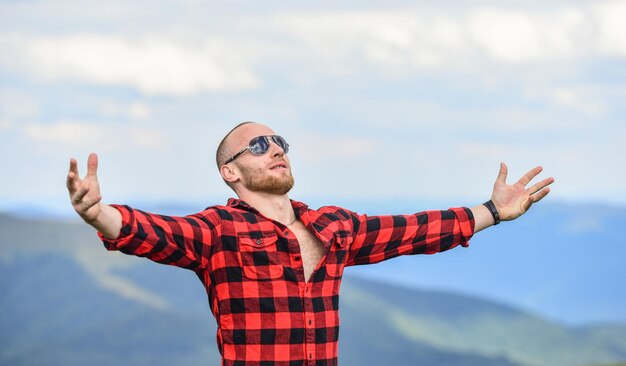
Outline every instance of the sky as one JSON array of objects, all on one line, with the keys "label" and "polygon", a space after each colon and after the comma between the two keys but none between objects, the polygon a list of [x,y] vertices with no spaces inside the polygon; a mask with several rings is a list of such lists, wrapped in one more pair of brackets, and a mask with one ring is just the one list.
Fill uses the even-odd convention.
[{"label": "sky", "polygon": [[252,120],[267,124],[288,140],[296,185],[290,197],[324,203],[401,200],[476,204],[488,200],[501,160],[509,165],[509,183],[539,164],[546,169],[539,178],[556,177],[549,200],[626,206],[626,170],[624,166],[626,127],[626,1],[411,1],[322,1],[300,3],[289,1],[105,1],[0,1],[0,211],[29,206],[71,212],[65,182],[70,157],[76,157],[84,174],[88,152],[97,152],[100,159],[99,177],[105,202],[185,202],[204,207],[225,202],[233,193],[222,183],[214,163],[214,151],[225,133],[240,122]]}]

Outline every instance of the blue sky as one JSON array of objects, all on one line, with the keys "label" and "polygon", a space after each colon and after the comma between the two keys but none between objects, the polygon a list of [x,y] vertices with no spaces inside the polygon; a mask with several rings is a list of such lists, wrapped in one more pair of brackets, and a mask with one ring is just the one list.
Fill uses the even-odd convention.
[{"label": "blue sky", "polygon": [[451,1],[441,5],[423,1],[349,2],[317,1],[314,5],[289,2],[217,1],[113,1],[89,3],[71,0],[49,1],[0,1],[0,171],[0,210],[22,205],[71,210],[64,185],[69,157],[77,157],[84,173],[88,152],[99,152],[101,183],[105,202],[152,201],[201,202],[199,207],[222,202],[232,194],[219,177],[212,158],[217,144],[231,127],[244,120],[264,122],[289,140],[296,183],[292,198],[319,201],[393,200],[403,198],[473,205],[489,198],[500,160],[509,164],[511,181],[536,165],[544,165],[546,174],[557,177],[550,199],[574,202],[595,202],[626,205],[626,173],[622,157],[626,155],[626,105],[626,1]]}]

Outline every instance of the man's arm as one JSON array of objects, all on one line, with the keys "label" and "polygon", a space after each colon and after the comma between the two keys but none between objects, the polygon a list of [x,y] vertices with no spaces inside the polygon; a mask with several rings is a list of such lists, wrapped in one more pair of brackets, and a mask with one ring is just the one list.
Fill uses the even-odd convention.
[{"label": "man's arm", "polygon": [[[476,233],[494,224],[494,219],[490,211],[483,204],[471,208],[453,208],[441,211],[433,210],[407,215],[369,216],[350,213],[353,239],[348,254],[347,265],[375,263],[402,255],[419,254],[430,254],[445,251],[460,245],[467,246],[470,238]],[[533,202],[538,202],[550,192],[548,186],[555,181],[549,177],[527,189],[525,187],[543,168],[535,167],[513,185],[506,185],[507,167],[502,163],[491,197],[502,220],[512,220],[520,216],[529,209]]]},{"label": "man's arm", "polygon": [[71,159],[67,181],[67,185],[73,207],[85,222],[94,227],[108,250],[118,250],[124,253],[145,257],[157,262],[196,270],[205,266],[210,255],[212,245],[220,236],[221,219],[215,210],[206,210],[200,213],[183,217],[177,217],[147,213],[127,206],[103,204],[97,177],[97,155],[92,153],[88,159],[88,172],[84,179],[79,179],[76,159]]},{"label": "man's arm", "polygon": [[467,208],[452,208],[447,210],[430,210],[407,215],[380,215],[372,216],[350,212],[352,240],[349,246],[346,265],[371,264],[403,255],[424,254],[433,254],[451,249],[459,245],[468,246],[469,240],[473,234],[474,221],[471,210]]},{"label": "man's arm", "polygon": [[[501,162],[499,173],[495,182],[491,198],[497,210],[502,221],[508,221],[516,219],[528,211],[532,204],[537,202],[544,198],[550,191],[549,185],[555,181],[553,177],[547,178],[527,188],[525,187],[544,169],[540,166],[536,167],[528,172],[513,185],[507,185],[506,180],[508,172],[507,166]],[[474,233],[478,232],[494,224],[494,218],[488,208],[483,205],[478,205],[471,209],[475,220]]]}]

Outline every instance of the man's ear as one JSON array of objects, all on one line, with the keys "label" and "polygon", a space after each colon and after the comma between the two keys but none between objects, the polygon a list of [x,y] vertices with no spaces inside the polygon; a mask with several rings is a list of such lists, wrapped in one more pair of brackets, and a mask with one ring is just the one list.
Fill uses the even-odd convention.
[{"label": "man's ear", "polygon": [[226,182],[233,183],[239,180],[239,172],[237,168],[233,166],[227,165],[223,165],[220,169],[220,173],[222,177]]}]

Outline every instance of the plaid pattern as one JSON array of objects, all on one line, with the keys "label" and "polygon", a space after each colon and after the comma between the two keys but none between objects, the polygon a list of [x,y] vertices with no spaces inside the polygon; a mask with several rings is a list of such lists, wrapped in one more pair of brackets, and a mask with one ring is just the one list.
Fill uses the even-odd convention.
[{"label": "plaid pattern", "polygon": [[375,216],[360,215],[342,208],[327,206],[314,211],[301,202],[291,201],[298,219],[323,242],[325,254],[309,280],[305,281],[299,245],[293,232],[280,223],[268,219],[241,200],[229,199],[227,206],[212,206],[199,213],[183,217],[173,217],[148,213],[125,206],[113,205],[121,212],[123,219],[122,232],[116,240],[109,240],[99,235],[107,249],[145,257],[157,262],[186,268],[195,271],[207,291],[212,312],[218,323],[217,341],[223,365],[337,365],[339,322],[338,308],[341,277],[346,266],[375,263],[402,255],[441,252],[459,245],[466,246],[473,233],[474,221],[471,211],[466,208],[454,208],[443,211],[427,211],[411,215]]}]

